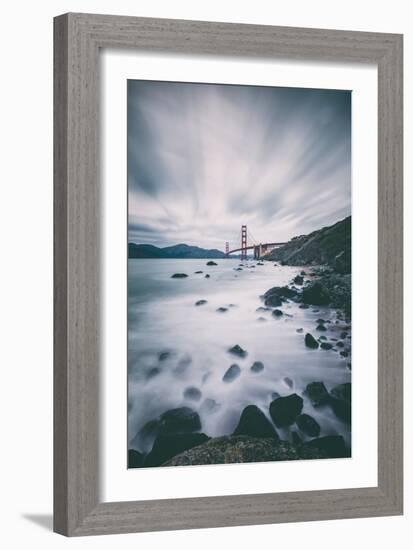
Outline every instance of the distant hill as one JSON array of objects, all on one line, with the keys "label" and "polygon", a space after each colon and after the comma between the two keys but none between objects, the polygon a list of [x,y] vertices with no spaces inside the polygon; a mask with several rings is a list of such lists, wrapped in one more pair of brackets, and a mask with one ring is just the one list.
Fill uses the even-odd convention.
[{"label": "distant hill", "polygon": [[148,259],[164,258],[177,259],[218,259],[225,258],[225,253],[216,249],[204,249],[196,246],[192,246],[185,244],[179,244],[172,246],[161,248],[152,245],[129,243],[128,246],[128,258],[141,259],[145,258]]},{"label": "distant hill", "polygon": [[331,226],[322,228],[307,235],[303,235],[295,237],[278,249],[275,249],[265,256],[265,259],[279,261],[286,265],[328,265],[332,267],[337,271],[341,273],[351,273],[351,216],[342,220]]}]

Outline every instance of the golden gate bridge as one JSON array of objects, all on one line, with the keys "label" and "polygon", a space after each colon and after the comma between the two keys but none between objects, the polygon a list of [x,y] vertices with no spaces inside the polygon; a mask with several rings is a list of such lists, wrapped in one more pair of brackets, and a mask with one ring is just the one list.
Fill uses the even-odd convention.
[{"label": "golden gate bridge", "polygon": [[[256,240],[249,229],[248,234],[248,238],[247,240],[247,225],[241,225],[241,246],[237,248],[230,250],[229,242],[226,242],[225,249],[225,253],[228,258],[230,254],[241,252],[241,260],[247,259],[248,250],[253,250],[253,256],[255,260],[259,260],[264,255],[268,252],[277,247],[286,244],[285,242],[271,242],[261,243]],[[251,242],[248,243],[248,239]]]}]

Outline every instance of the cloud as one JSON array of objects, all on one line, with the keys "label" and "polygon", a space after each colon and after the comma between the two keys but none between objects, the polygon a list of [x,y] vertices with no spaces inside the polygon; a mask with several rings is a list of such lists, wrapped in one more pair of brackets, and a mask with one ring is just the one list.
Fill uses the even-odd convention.
[{"label": "cloud", "polygon": [[226,240],[235,245],[239,244],[241,224],[247,224],[250,233],[259,242],[287,240],[297,234],[307,233],[349,215],[351,210],[351,92],[344,91],[140,81],[128,80],[128,158],[129,240],[163,246],[184,242],[205,247],[223,249]]}]

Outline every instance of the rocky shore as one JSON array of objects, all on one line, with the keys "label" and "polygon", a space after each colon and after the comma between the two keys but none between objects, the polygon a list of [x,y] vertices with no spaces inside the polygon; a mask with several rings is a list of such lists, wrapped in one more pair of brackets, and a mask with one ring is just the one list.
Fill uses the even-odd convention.
[{"label": "rocky shore", "polygon": [[[128,454],[128,464],[130,468],[189,465],[335,458],[351,457],[351,449],[341,434],[324,433],[311,411],[324,411],[327,415],[334,414],[350,431],[351,427],[351,383],[338,384],[328,390],[323,380],[315,379],[307,384],[304,391],[297,393],[293,390],[294,381],[285,376],[284,382],[289,391],[282,395],[274,392],[269,406],[264,410],[252,402],[240,411],[238,424],[231,434],[211,438],[203,429],[200,415],[191,407],[185,406],[169,409],[140,428],[133,440],[150,442],[150,452],[142,452],[137,448],[130,448]],[[275,323],[294,315],[294,308],[309,309],[316,313],[318,307],[323,308],[323,316],[317,319],[311,332],[299,328],[295,330],[302,339],[302,346],[313,353],[334,353],[342,358],[347,368],[351,370],[351,274],[330,265],[319,266],[305,267],[288,285],[269,288],[257,300],[257,311],[273,318]],[[222,376],[221,384],[235,384],[243,371],[237,362],[248,360],[248,351],[240,342],[227,346],[228,360],[234,359]],[[266,366],[260,361],[254,361],[249,368],[251,376],[262,376]],[[195,402],[201,400],[201,391],[195,387],[187,387],[185,397]],[[202,403],[203,410],[213,411],[220,405],[211,399],[205,399]],[[201,299],[193,304],[198,308],[206,305],[208,301]],[[240,265],[239,269],[252,268],[256,265]],[[160,352],[158,360],[163,361],[166,352]],[[184,278],[184,274],[171,275],[175,278]],[[235,305],[230,304],[221,310],[227,310]],[[268,316],[256,319],[268,320]]]}]

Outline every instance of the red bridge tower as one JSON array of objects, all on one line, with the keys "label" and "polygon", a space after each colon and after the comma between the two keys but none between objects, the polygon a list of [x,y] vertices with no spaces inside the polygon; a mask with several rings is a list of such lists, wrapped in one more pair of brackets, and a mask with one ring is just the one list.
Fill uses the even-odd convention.
[{"label": "red bridge tower", "polygon": [[247,258],[247,227],[246,225],[242,225],[241,230],[241,260],[246,260]]}]

